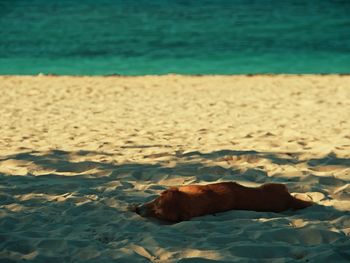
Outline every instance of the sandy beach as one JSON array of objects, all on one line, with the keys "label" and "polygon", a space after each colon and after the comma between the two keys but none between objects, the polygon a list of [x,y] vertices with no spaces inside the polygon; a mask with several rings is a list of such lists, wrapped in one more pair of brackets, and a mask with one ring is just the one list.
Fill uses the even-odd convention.
[{"label": "sandy beach", "polygon": [[[350,262],[350,76],[329,75],[221,76],[190,76],[168,75],[162,76],[128,77],[0,76],[0,262],[30,261],[35,262]],[[201,217],[176,224],[165,225],[139,216],[130,210],[131,205],[151,200],[167,187],[196,183],[200,184],[233,180],[249,187],[272,182],[285,183],[292,194],[315,202],[314,206],[303,210],[274,213],[261,213],[249,211],[233,211]]]}]

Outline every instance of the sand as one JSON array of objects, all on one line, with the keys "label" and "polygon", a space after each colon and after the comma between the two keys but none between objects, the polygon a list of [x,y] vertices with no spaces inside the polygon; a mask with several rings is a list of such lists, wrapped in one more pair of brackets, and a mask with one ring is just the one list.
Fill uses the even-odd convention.
[{"label": "sand", "polygon": [[[39,262],[350,262],[350,76],[327,75],[323,76],[185,76],[169,75],[165,76],[125,77],[66,77],[38,76],[28,77],[0,76],[0,262],[28,261]],[[169,186],[234,180],[249,187],[269,182],[285,183],[293,194],[314,201],[317,205],[303,210],[280,213],[261,213],[249,211],[233,211],[196,218],[189,221],[168,225],[144,218],[130,211],[130,205],[151,200]]]}]

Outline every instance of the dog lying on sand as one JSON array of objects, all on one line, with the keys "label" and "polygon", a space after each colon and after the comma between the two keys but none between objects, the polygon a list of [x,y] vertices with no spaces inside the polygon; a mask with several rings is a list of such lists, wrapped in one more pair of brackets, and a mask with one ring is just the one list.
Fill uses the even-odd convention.
[{"label": "dog lying on sand", "polygon": [[152,201],[144,204],[135,208],[136,213],[144,217],[152,217],[167,221],[176,222],[184,221],[199,216],[232,210],[248,210],[266,212],[281,212],[290,209],[302,209],[311,206],[313,203],[309,201],[305,201],[294,197],[289,193],[287,187],[283,184],[272,183],[263,185],[255,188],[246,187],[234,182],[222,182],[213,184],[201,185],[192,185],[176,187],[163,191],[159,197]]}]

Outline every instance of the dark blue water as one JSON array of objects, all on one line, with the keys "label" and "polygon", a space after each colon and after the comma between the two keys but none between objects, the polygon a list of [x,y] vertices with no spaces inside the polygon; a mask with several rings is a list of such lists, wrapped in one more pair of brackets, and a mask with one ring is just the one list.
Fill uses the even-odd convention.
[{"label": "dark blue water", "polygon": [[284,0],[109,0],[0,0],[0,74],[35,74],[39,73],[101,75],[116,73],[134,75],[176,73],[187,74],[295,73],[350,73],[350,1],[346,0]]}]

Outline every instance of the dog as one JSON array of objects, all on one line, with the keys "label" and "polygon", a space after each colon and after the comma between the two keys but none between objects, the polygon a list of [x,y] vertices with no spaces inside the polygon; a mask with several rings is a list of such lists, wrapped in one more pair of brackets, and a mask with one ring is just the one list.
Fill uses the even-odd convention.
[{"label": "dog", "polygon": [[144,217],[151,217],[171,222],[177,222],[189,220],[194,217],[223,212],[230,210],[249,210],[261,212],[282,212],[291,209],[302,209],[313,205],[313,202],[298,199],[292,196],[288,191],[287,187],[283,184],[273,183],[265,184],[255,188],[250,187],[246,187],[234,182],[222,182],[204,185],[192,185],[176,187],[171,188],[162,192],[158,198],[135,208],[136,213]]}]

